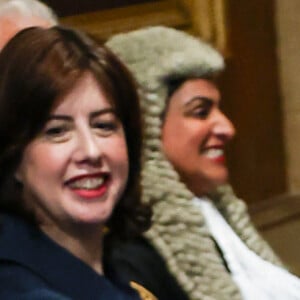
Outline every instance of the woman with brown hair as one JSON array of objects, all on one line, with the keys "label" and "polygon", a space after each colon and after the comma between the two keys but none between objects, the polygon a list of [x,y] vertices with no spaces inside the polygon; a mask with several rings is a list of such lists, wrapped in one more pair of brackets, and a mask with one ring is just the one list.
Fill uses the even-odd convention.
[{"label": "woman with brown hair", "polygon": [[148,208],[140,203],[139,173],[140,166],[141,126],[138,98],[135,85],[130,74],[121,62],[108,49],[95,43],[84,34],[60,27],[45,29],[36,27],[20,31],[4,48],[0,54],[0,134],[1,138],[0,159],[0,283],[0,299],[140,299],[137,293],[129,287],[129,281],[120,281],[114,276],[106,278],[103,268],[103,253],[104,235],[108,228],[109,232],[122,238],[138,235],[150,226],[150,213]]}]

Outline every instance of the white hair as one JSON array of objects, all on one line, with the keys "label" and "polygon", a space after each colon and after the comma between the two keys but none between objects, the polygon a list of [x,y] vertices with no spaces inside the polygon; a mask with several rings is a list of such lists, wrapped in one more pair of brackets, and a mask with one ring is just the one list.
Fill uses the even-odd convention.
[{"label": "white hair", "polygon": [[45,4],[39,1],[35,0],[0,0],[0,18],[6,16],[4,17],[9,17],[17,15],[28,17],[37,17],[42,19],[48,21],[50,25],[55,25],[58,23],[58,19],[52,9]]}]

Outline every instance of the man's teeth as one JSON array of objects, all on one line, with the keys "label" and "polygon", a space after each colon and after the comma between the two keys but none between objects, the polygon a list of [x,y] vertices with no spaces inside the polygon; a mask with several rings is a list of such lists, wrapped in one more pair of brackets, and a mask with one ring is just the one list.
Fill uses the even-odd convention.
[{"label": "man's teeth", "polygon": [[103,184],[104,180],[104,178],[102,177],[100,178],[83,178],[75,181],[70,184],[71,189],[72,188],[89,189],[93,189],[97,188]]},{"label": "man's teeth", "polygon": [[216,149],[213,148],[206,150],[204,153],[205,156],[209,158],[215,158],[221,156],[225,155],[224,154],[224,150],[222,149]]}]

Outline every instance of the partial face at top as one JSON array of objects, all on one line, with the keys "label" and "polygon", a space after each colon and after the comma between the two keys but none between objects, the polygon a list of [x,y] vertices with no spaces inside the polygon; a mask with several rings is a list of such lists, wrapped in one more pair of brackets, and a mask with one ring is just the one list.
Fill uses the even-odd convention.
[{"label": "partial face at top", "polygon": [[5,16],[0,16],[0,51],[5,45],[15,34],[24,29],[28,27],[36,26],[45,27],[49,27],[52,25],[47,21],[37,17],[26,17],[16,14],[18,15],[3,17]]},{"label": "partial face at top", "polygon": [[16,177],[23,185],[23,195],[29,209],[34,211],[42,226],[49,228],[65,227],[73,224],[103,225],[111,215],[114,207],[124,191],[127,182],[128,172],[128,162],[126,142],[122,124],[115,114],[114,109],[107,99],[105,94],[92,75],[87,72],[69,93],[61,99],[50,114],[49,119],[41,133],[26,146],[21,163],[16,173]]},{"label": "partial face at top", "polygon": [[183,83],[173,94],[170,99],[169,106],[166,113],[162,130],[162,140],[164,152],[179,174],[182,180],[193,193],[200,196],[212,190],[220,184],[225,183],[228,177],[228,171],[225,162],[224,148],[227,143],[235,134],[235,130],[232,124],[222,112],[219,107],[220,98],[220,94],[215,84],[207,80],[201,79],[191,79]]}]

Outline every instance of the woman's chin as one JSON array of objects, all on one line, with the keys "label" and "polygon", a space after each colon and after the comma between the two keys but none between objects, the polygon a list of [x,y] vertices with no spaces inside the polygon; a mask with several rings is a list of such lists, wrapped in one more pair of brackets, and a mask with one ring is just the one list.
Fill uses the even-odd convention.
[{"label": "woman's chin", "polygon": [[200,178],[193,183],[187,184],[188,189],[198,197],[201,197],[208,194],[212,192],[218,187],[228,182],[228,172],[226,171],[227,172],[220,173],[216,176],[208,176],[205,178],[202,177],[200,180]]}]

